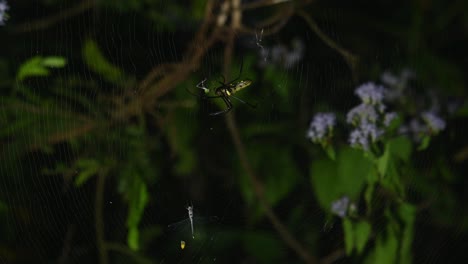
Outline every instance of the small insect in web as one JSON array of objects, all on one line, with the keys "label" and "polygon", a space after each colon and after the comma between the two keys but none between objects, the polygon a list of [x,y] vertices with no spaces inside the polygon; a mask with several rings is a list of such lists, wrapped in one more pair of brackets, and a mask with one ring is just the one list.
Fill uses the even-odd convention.
[{"label": "small insect in web", "polygon": [[244,104],[256,109],[256,105],[251,104],[245,101],[234,95],[236,93],[245,88],[249,87],[252,83],[250,79],[239,80],[242,73],[243,65],[243,61],[242,59],[239,74],[236,78],[227,83],[223,75],[223,80],[218,87],[214,88],[214,95],[207,95],[210,93],[210,89],[205,86],[206,78],[196,85],[197,88],[202,90],[202,94],[197,94],[191,91],[187,87],[186,89],[189,93],[203,100],[208,99],[212,99],[221,98],[225,103],[227,108],[223,110],[216,112],[211,113],[208,115],[214,116],[218,115],[225,114],[232,110],[233,105],[230,98],[233,98]]},{"label": "small insect in web", "polygon": [[186,243],[184,240],[181,240],[180,243],[180,247],[183,251],[184,247],[185,249]]},{"label": "small insect in web", "polygon": [[[180,227],[181,226],[185,226],[189,224],[190,224],[192,239],[195,239],[195,235],[194,228],[197,224],[198,225],[209,223],[216,222],[219,220],[217,216],[203,217],[195,217],[194,214],[193,209],[193,205],[189,205],[188,207],[187,205],[188,218],[185,219],[175,223],[168,225],[168,228],[174,230]],[[182,239],[181,244],[181,248],[184,249],[186,244]]]},{"label": "small insect in web", "polygon": [[259,35],[256,31],[255,37],[256,35],[256,44],[260,49],[260,53],[263,57],[265,63],[266,62],[268,55],[269,51],[264,48],[262,44],[261,44],[263,39],[263,35],[264,29],[262,28]]}]

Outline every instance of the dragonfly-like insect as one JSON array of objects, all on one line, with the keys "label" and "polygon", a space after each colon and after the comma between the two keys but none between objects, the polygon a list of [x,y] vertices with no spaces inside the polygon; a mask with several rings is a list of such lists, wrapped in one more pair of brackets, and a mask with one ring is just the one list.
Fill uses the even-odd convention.
[{"label": "dragonfly-like insect", "polygon": [[203,217],[196,217],[194,216],[193,205],[189,205],[186,207],[188,215],[188,218],[172,224],[169,224],[168,227],[170,229],[176,229],[180,226],[190,223],[192,237],[193,239],[195,238],[194,233],[194,225],[196,224],[209,223],[218,221],[218,217],[217,216]]}]

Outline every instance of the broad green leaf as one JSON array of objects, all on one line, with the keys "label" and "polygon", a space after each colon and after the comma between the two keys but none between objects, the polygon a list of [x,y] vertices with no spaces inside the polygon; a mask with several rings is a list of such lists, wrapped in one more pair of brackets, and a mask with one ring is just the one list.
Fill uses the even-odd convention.
[{"label": "broad green leaf", "polygon": [[321,159],[313,162],[311,168],[311,173],[310,175],[315,194],[318,200],[318,201],[325,210],[328,211],[333,201],[339,198],[340,193],[336,187],[339,183],[339,179],[337,170],[335,162],[328,159]]},{"label": "broad green leaf", "polygon": [[51,56],[49,57],[45,57],[42,62],[43,65],[50,68],[60,68],[65,66],[67,61],[66,60],[65,58],[58,56]]},{"label": "broad green leaf", "polygon": [[381,177],[385,177],[389,164],[391,157],[390,151],[388,143],[385,146],[385,150],[383,155],[379,158],[377,160],[377,165],[378,171],[381,176]]},{"label": "broad green leaf", "polygon": [[368,222],[364,221],[358,221],[354,223],[354,228],[355,236],[354,234],[355,240],[355,247],[358,254],[361,254],[363,251],[371,234],[371,226]]},{"label": "broad green leaf", "polygon": [[355,246],[355,235],[353,227],[352,220],[348,218],[344,218],[342,223],[343,227],[345,244],[345,251],[347,255],[351,255],[352,252]]},{"label": "broad green leaf", "polygon": [[336,161],[325,159],[314,161],[311,166],[311,175],[310,175],[315,194],[319,202],[325,210],[329,210],[330,207],[333,201],[344,195],[349,196],[351,200],[356,200],[358,197],[371,172],[372,164],[370,160],[364,157],[361,151],[346,147],[339,151]]},{"label": "broad green leaf", "polygon": [[397,157],[406,162],[408,162],[412,152],[412,142],[406,137],[398,137],[388,141],[387,145],[389,150],[392,155],[393,156]]},{"label": "broad green leaf", "polygon": [[397,261],[398,251],[397,253],[398,248],[398,244],[397,235],[395,232],[389,232],[386,237],[382,236],[382,235],[377,238],[374,249],[374,259],[369,263],[389,264],[400,263]]},{"label": "broad green leaf", "polygon": [[127,218],[127,226],[129,231],[127,239],[128,245],[131,249],[135,250],[139,249],[138,243],[139,235],[138,226],[142,216],[145,208],[148,201],[148,193],[146,185],[139,177],[135,177],[130,195],[129,196],[129,210]]},{"label": "broad green leaf", "polygon": [[403,264],[408,263],[408,264],[412,263],[412,243],[414,236],[414,226],[416,215],[416,209],[413,205],[406,203],[402,203],[398,209],[399,218],[402,220],[403,224],[401,239],[400,254],[400,259],[399,263]]},{"label": "broad green leaf", "polygon": [[17,75],[17,80],[21,81],[28,77],[37,76],[46,76],[49,74],[49,70],[42,64],[42,60],[43,60],[41,56],[36,56],[28,60],[21,65]]},{"label": "broad green leaf", "polygon": [[373,210],[373,198],[375,187],[375,183],[368,183],[365,190],[364,197],[366,204],[367,209],[369,212]]},{"label": "broad green leaf", "polygon": [[134,250],[138,250],[140,246],[139,245],[139,232],[138,227],[134,226],[133,226],[129,228],[127,238],[127,243],[130,249]]},{"label": "broad green leaf", "polygon": [[39,76],[46,76],[50,73],[48,68],[58,68],[66,66],[66,59],[62,57],[56,56],[52,56],[43,58],[42,56],[36,56],[31,58],[22,64],[19,69],[16,77],[18,81],[21,81],[28,77]]},{"label": "broad green leaf", "polygon": [[353,252],[354,248],[358,254],[362,253],[370,237],[371,233],[371,226],[368,222],[364,221],[354,221],[349,218],[345,218],[343,221],[343,227],[345,242],[345,250],[347,255],[349,255]]},{"label": "broad green leaf", "polygon": [[116,66],[111,63],[102,53],[96,42],[94,40],[88,39],[84,44],[82,52],[84,61],[89,68],[94,72],[99,75],[107,81],[111,83],[118,84],[122,84],[122,80],[126,79],[123,72]]}]

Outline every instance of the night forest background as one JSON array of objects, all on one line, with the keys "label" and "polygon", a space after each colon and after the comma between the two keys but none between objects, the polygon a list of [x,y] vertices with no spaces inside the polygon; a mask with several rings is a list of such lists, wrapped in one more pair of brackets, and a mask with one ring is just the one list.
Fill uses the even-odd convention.
[{"label": "night forest background", "polygon": [[[460,263],[465,259],[468,246],[467,137],[468,2],[463,0],[359,1],[288,0],[196,0],[192,1],[142,0],[0,0],[0,263]],[[192,235],[187,207],[194,206],[194,230]],[[241,90],[240,81],[253,81]]]}]

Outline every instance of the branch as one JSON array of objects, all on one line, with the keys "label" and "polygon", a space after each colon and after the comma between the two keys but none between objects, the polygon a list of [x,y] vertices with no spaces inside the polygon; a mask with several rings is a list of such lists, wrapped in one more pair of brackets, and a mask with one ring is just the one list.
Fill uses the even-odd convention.
[{"label": "branch", "polygon": [[37,30],[45,29],[61,21],[77,15],[87,10],[92,8],[95,4],[95,0],[84,0],[76,5],[51,16],[43,18],[33,21],[24,23],[17,26],[13,28],[13,32],[18,33],[25,33]]},{"label": "branch", "polygon": [[105,241],[104,219],[103,208],[104,201],[105,181],[106,172],[102,172],[97,175],[96,191],[95,196],[95,221],[96,243],[98,251],[99,261],[100,264],[108,264],[108,259]]},{"label": "branch", "polygon": [[[276,215],[271,208],[264,192],[264,187],[254,172],[248,159],[245,147],[242,141],[236,124],[234,120],[234,113],[231,113],[225,116],[226,123],[242,165],[248,176],[253,186],[253,190],[260,202],[260,204],[265,211],[268,218],[280,236],[292,250],[296,252],[306,263],[318,263],[316,259],[295,239]],[[241,23],[242,15],[237,8],[240,4],[240,0],[232,0],[232,15],[231,30],[227,37],[227,41],[224,52],[224,73],[227,78],[229,78],[228,73],[230,72],[229,68],[231,64],[236,30],[240,27]]]},{"label": "branch", "polygon": [[358,57],[353,54],[342,47],[337,43],[329,37],[321,30],[317,24],[306,12],[302,10],[297,10],[297,14],[304,19],[314,33],[327,45],[331,48],[340,53],[350,68],[352,73],[353,79],[355,81],[357,81],[357,75]]}]

